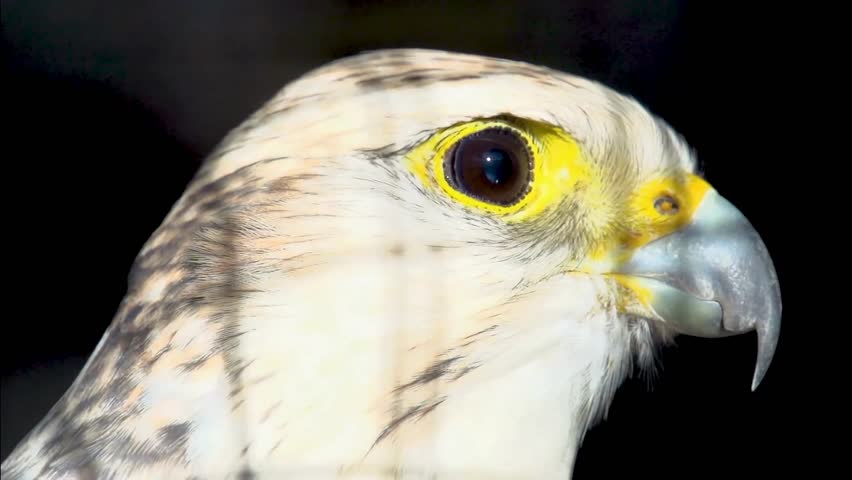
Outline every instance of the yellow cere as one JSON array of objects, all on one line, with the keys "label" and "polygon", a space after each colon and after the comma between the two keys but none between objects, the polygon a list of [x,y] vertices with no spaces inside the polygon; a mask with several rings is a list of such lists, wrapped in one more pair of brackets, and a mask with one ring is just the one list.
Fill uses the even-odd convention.
[{"label": "yellow cere", "polygon": [[624,240],[624,245],[628,248],[636,248],[654,239],[672,232],[684,226],[690,222],[695,211],[708,191],[711,187],[706,181],[695,175],[690,174],[685,176],[675,177],[659,177],[646,182],[637,189],[630,201],[630,210],[633,214],[633,223],[629,237]]},{"label": "yellow cere", "polygon": [[624,222],[613,237],[605,239],[596,246],[582,270],[592,272],[605,272],[628,260],[636,249],[656,239],[678,230],[691,222],[694,213],[707,193],[712,187],[702,178],[692,174],[651,178],[635,190],[628,201]]},{"label": "yellow cere", "polygon": [[620,265],[629,260],[635,250],[652,241],[675,231],[690,223],[696,210],[708,192],[712,188],[705,180],[695,175],[689,174],[675,177],[658,177],[644,183],[631,196],[627,210],[630,214],[630,218],[619,234],[600,243],[588,260],[581,267],[581,271],[604,273],[629,293],[619,296],[618,311],[642,315],[651,313],[644,311],[651,307],[654,293],[644,286],[641,280],[627,275],[612,273]]},{"label": "yellow cere", "polygon": [[[579,182],[590,182],[594,178],[583,159],[578,145],[567,133],[554,126],[529,120],[498,118],[474,121],[453,126],[439,132],[411,152],[407,157],[409,167],[427,187],[438,187],[449,196],[464,206],[503,216],[507,222],[517,222],[532,218],[549,207],[557,204]],[[449,184],[444,173],[444,157],[457,142],[470,135],[483,130],[496,127],[511,129],[527,142],[532,157],[533,169],[530,190],[519,202],[508,206],[495,205],[478,200],[458,191]]]}]

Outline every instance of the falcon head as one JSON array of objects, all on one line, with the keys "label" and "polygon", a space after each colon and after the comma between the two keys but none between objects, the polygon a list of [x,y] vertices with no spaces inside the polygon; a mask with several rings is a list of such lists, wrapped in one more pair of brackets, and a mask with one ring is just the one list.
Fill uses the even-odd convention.
[{"label": "falcon head", "polygon": [[698,174],[694,155],[680,135],[634,100],[587,79],[515,61],[427,50],[393,50],[368,53],[329,64],[291,83],[226,138],[209,159],[136,260],[125,299],[113,323],[71,389],[3,465],[4,478],[36,478],[42,473],[150,478],[441,478],[569,478],[584,433],[604,414],[618,386],[634,369],[653,368],[655,351],[678,334],[719,337],[757,330],[758,354],[752,389],[759,384],[772,358],[780,327],[781,301],[775,271],[764,244],[747,219]]}]

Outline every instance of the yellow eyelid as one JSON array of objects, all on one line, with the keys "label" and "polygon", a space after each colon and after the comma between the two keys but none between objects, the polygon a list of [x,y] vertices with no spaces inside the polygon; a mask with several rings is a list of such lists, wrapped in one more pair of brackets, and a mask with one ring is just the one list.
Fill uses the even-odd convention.
[{"label": "yellow eyelid", "polygon": [[[447,195],[464,206],[502,216],[509,223],[526,220],[557,204],[580,181],[590,182],[592,176],[582,157],[579,146],[566,132],[555,126],[530,120],[501,118],[477,120],[450,127],[437,133],[409,153],[407,160],[410,169],[427,187],[436,186]],[[471,197],[454,189],[446,179],[444,172],[444,157],[450,148],[463,138],[480,131],[494,127],[510,129],[526,141],[532,156],[533,169],[528,193],[517,202],[509,206],[494,205]]]}]

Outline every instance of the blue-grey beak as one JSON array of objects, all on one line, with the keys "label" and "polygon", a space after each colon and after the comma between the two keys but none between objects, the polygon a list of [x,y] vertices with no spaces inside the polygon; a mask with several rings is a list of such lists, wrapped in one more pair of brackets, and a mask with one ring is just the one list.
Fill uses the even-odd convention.
[{"label": "blue-grey beak", "polygon": [[702,200],[688,226],[642,246],[618,271],[629,276],[653,293],[652,307],[662,321],[680,333],[703,337],[720,337],[740,334],[756,330],[758,341],[757,361],[751,389],[755,390],[763,378],[773,358],[780,331],[782,306],[779,285],[772,260],[760,236],[740,211],[711,188]]}]

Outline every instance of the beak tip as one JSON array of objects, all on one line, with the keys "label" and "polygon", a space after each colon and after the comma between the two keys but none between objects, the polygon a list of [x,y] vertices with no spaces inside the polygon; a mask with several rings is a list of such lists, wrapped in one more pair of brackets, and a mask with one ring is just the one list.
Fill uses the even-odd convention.
[{"label": "beak tip", "polygon": [[762,372],[758,369],[756,369],[754,375],[751,387],[751,391],[754,393],[761,382],[766,371]]},{"label": "beak tip", "polygon": [[761,324],[757,330],[758,336],[758,346],[757,359],[752,384],[752,392],[754,392],[765,376],[773,359],[779,336],[778,327],[778,321],[768,329]]},{"label": "beak tip", "polygon": [[755,392],[758,387],[762,382],[768,370],[769,365],[768,361],[761,361],[759,360],[755,370],[751,387],[751,391]]}]

